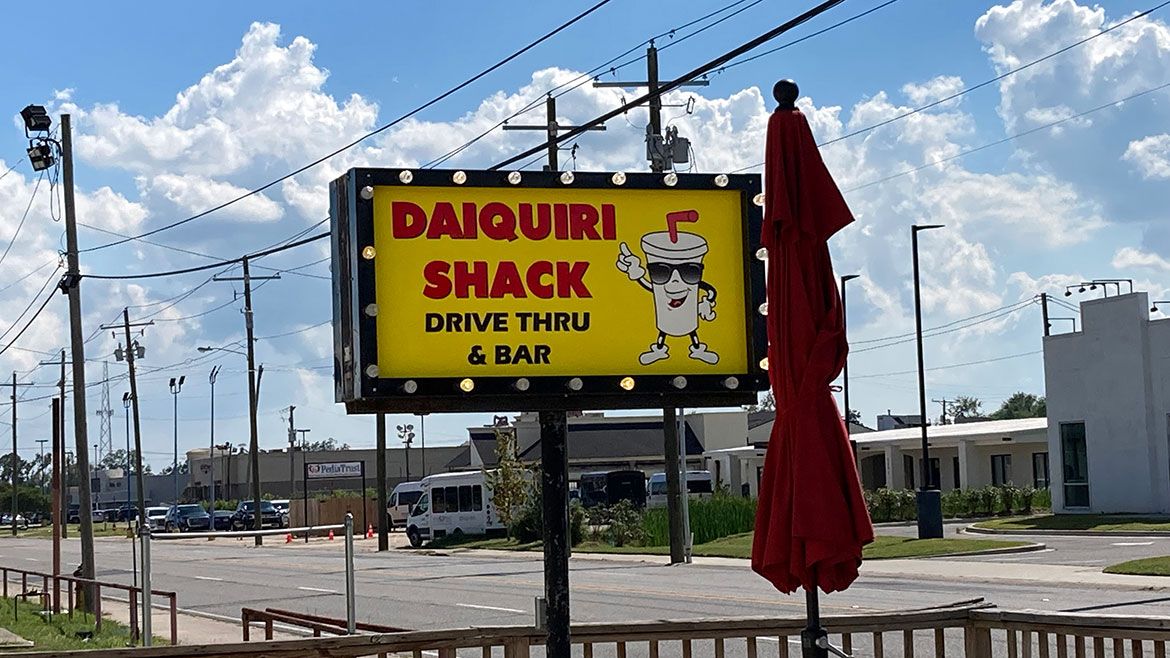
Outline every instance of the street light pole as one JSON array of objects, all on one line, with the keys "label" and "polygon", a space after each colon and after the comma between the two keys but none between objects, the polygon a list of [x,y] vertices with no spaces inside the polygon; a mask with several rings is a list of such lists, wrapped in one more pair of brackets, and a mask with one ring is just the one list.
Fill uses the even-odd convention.
[{"label": "street light pole", "polygon": [[[129,392],[124,392],[122,399],[125,413],[126,441],[126,458],[125,481],[127,500],[127,507],[132,507],[130,478],[131,470],[130,433],[130,419],[131,397]],[[138,585],[137,572],[137,541],[131,541],[132,553],[132,563],[133,585],[136,589]],[[128,508],[126,521],[128,529],[132,527],[132,523],[131,519],[137,516]]]},{"label": "street light pole", "polygon": [[913,225],[911,230],[913,257],[913,279],[915,310],[921,439],[922,461],[922,484],[917,493],[917,526],[919,539],[943,538],[943,529],[941,505],[941,494],[937,485],[932,481],[930,463],[927,420],[921,303],[918,233],[923,230],[942,228],[943,225]]},{"label": "street light pole", "polygon": [[212,369],[209,375],[210,393],[210,440],[209,444],[210,448],[209,456],[210,466],[209,507],[209,513],[211,516],[211,531],[215,532],[215,522],[214,524],[216,495],[215,486],[215,442],[214,438],[215,430],[215,385],[220,366],[216,365]]},{"label": "street light pole", "polygon": [[181,376],[177,379],[172,377],[169,382],[171,392],[173,396],[174,422],[174,460],[172,468],[173,494],[174,503],[179,504],[178,473],[179,468],[178,459],[177,399],[185,380],[185,376]]}]

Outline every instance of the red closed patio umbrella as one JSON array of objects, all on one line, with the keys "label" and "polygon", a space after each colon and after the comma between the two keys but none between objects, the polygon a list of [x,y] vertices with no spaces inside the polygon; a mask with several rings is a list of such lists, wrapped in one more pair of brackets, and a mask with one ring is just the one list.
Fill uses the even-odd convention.
[{"label": "red closed patio umbrella", "polygon": [[805,655],[825,655],[824,630],[820,628],[817,587],[827,593],[845,589],[857,578],[863,546],[873,540],[873,528],[866,509],[848,434],[830,387],[842,369],[848,351],[841,302],[826,241],[854,218],[821,158],[805,116],[794,105],[799,91],[794,82],[781,80],[773,90],[779,105],[768,122],[765,160],[765,213],[762,240],[768,251],[768,369],[775,400],[776,413],[761,481],[752,554],[752,568],[782,592],[791,593],[801,586],[807,591],[809,625],[802,637]]}]

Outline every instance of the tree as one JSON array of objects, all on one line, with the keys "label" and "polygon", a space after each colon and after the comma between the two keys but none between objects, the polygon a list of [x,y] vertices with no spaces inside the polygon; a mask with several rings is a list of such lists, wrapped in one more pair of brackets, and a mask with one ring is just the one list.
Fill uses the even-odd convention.
[{"label": "tree", "polygon": [[497,516],[507,529],[510,537],[515,523],[524,508],[529,492],[529,479],[528,469],[519,459],[517,453],[517,442],[515,430],[511,428],[497,428],[495,432],[496,442],[495,454],[497,459],[497,466],[493,471],[485,472],[485,481],[491,493],[491,500]]},{"label": "tree", "polygon": [[950,415],[950,423],[958,422],[964,419],[977,418],[982,415],[982,402],[978,398],[971,396],[958,396],[950,405],[949,411]]},{"label": "tree", "polygon": [[861,414],[858,410],[854,409],[850,409],[847,415],[847,423],[861,425]]},{"label": "tree", "polygon": [[1046,401],[1044,397],[1022,392],[1017,392],[1003,402],[1000,408],[990,416],[992,419],[1001,420],[1021,418],[1027,418],[1046,417]]},{"label": "tree", "polygon": [[347,450],[351,447],[346,443],[338,443],[333,437],[329,437],[328,439],[310,442],[305,442],[302,447],[306,451],[312,452],[325,451]]},{"label": "tree", "polygon": [[[137,462],[135,450],[128,453],[125,449],[117,449],[105,454],[97,467],[107,469],[128,469],[131,473],[135,472]],[[151,474],[151,466],[147,463],[143,463],[143,469],[144,473]],[[126,462],[129,457],[129,464]]]}]

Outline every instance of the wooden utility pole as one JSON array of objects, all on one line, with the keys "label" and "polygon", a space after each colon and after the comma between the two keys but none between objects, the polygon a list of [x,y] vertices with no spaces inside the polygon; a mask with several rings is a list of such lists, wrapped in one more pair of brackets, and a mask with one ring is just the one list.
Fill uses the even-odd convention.
[{"label": "wooden utility pole", "polygon": [[[133,421],[135,453],[135,484],[137,491],[138,515],[138,527],[140,533],[146,521],[145,506],[145,493],[143,475],[139,398],[137,391],[135,360],[138,355],[139,346],[131,337],[131,327],[141,327],[153,325],[153,321],[134,323],[129,322],[128,308],[124,308],[122,328],[125,342],[124,357],[127,362],[130,386],[130,395]],[[119,325],[102,325],[102,329],[116,329]]]},{"label": "wooden utility pole", "polygon": [[[61,409],[61,402],[60,398],[54,398],[51,403],[53,441],[51,485],[52,494],[51,509],[53,526],[52,539],[52,572],[54,576],[59,576],[61,572],[61,541],[63,533],[64,524],[59,522],[66,509],[63,505],[60,493],[62,488],[62,463],[64,458],[63,445],[63,433]],[[53,606],[54,612],[60,613],[60,581],[54,577]]]},{"label": "wooden utility pole", "polygon": [[[279,275],[252,277],[250,273],[249,257],[245,255],[242,259],[243,277],[214,277],[218,281],[243,281],[245,306],[244,310],[247,348],[246,358],[249,382],[250,466],[251,490],[254,508],[253,528],[257,531],[262,530],[262,519],[260,511],[261,499],[261,489],[258,453],[258,423],[257,419],[259,382],[262,376],[263,367],[256,369],[254,351],[255,344],[253,311],[251,293],[251,281],[257,280],[280,279]],[[261,535],[255,535],[254,542],[256,546],[261,546],[263,542]]]},{"label": "wooden utility pole", "polygon": [[[80,290],[81,280],[74,193],[74,178],[71,133],[71,118],[69,114],[61,114],[61,151],[63,199],[66,240],[66,259],[67,271],[61,282],[61,287],[68,297],[70,321],[70,336],[73,382],[75,394],[73,406],[74,418],[75,449],[79,473],[79,509],[81,540],[81,554],[80,577],[92,580],[95,575],[94,548],[88,450],[89,446],[87,427],[84,342]],[[93,596],[85,596],[86,610],[93,607]],[[86,591],[92,593],[92,587]]]},{"label": "wooden utility pole", "polygon": [[[66,362],[66,351],[62,348],[59,360],[53,361],[41,361],[39,365],[60,365],[60,370],[58,406],[53,407],[57,430],[54,434],[54,440],[53,455],[60,455],[59,459],[63,461],[66,449],[64,436],[65,432],[65,419],[64,415],[66,378],[65,368]],[[54,512],[52,522],[59,527],[62,538],[67,538],[67,513],[68,507],[67,478],[63,475],[55,492],[56,500],[60,514]],[[54,468],[61,468],[59,464]]]},{"label": "wooden utility pole", "polygon": [[11,410],[12,440],[11,481],[11,534],[15,537],[18,533],[17,516],[19,512],[18,501],[19,467],[20,459],[18,454],[17,439],[17,386],[27,386],[31,384],[17,384],[17,374],[14,370],[12,378]]},{"label": "wooden utility pole", "polygon": [[[667,495],[670,544],[670,563],[675,564],[684,562],[686,538],[682,493],[685,489],[686,456],[679,454],[678,410],[673,408],[663,408],[663,417],[665,471],[667,482]],[[649,121],[646,132],[647,154],[651,171],[659,174],[673,164],[673,158],[662,152],[664,144],[662,130],[662,100],[659,91],[660,85],[658,63],[658,51],[652,40],[646,52],[647,76],[646,81],[616,81],[594,82],[593,87],[646,87],[649,95],[647,102],[649,115]],[[706,80],[687,81],[679,86],[706,86],[710,83]]]},{"label": "wooden utility pole", "polygon": [[[550,93],[546,99],[546,109],[547,123],[543,125],[517,125],[507,124],[503,125],[503,130],[538,130],[545,131],[547,135],[548,159],[546,170],[551,171],[559,171],[558,145],[556,139],[562,130],[574,129],[578,126],[562,126],[557,122],[556,98]],[[591,131],[603,131],[607,129],[603,124],[585,129]]]}]

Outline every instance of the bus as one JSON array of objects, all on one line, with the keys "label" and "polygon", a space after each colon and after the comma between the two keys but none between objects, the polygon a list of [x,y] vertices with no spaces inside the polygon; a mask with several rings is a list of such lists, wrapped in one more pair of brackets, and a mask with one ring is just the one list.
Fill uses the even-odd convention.
[{"label": "bus", "polygon": [[[712,495],[714,484],[710,471],[703,470],[701,471],[687,471],[686,476],[688,496],[692,499],[708,498]],[[667,485],[665,473],[656,473],[650,476],[648,486],[647,507],[665,507],[667,503]]]},{"label": "bus", "polygon": [[411,545],[417,547],[428,541],[449,535],[453,536],[490,534],[504,531],[505,527],[496,514],[491,503],[491,494],[482,471],[437,474],[425,477],[420,481],[422,493],[406,520],[406,532]]},{"label": "bus", "polygon": [[583,507],[587,508],[613,505],[623,500],[627,500],[636,508],[643,508],[646,504],[646,479],[643,472],[635,470],[620,470],[616,471],[583,473],[578,480],[579,497]]}]

